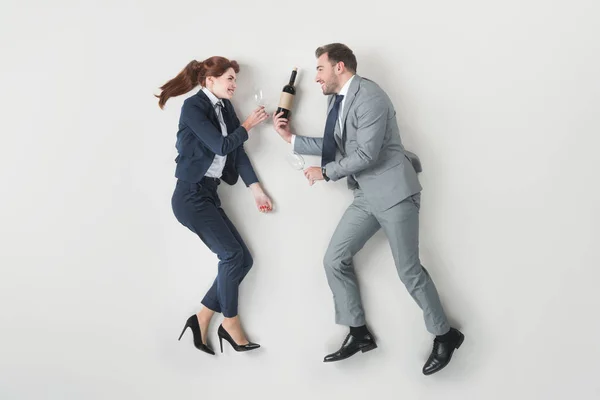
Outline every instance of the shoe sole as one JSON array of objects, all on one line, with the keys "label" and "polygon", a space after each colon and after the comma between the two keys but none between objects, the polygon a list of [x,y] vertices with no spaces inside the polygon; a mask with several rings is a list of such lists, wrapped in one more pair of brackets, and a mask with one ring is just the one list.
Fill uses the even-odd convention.
[{"label": "shoe sole", "polygon": [[360,349],[361,352],[364,353],[373,350],[377,348],[377,345],[374,343]]},{"label": "shoe sole", "polygon": [[349,358],[359,352],[365,353],[369,351],[373,350],[377,348],[377,344],[373,343],[373,344],[368,345],[356,350],[356,351],[342,358],[338,358],[333,360],[324,360],[325,363],[335,362],[344,360]]}]

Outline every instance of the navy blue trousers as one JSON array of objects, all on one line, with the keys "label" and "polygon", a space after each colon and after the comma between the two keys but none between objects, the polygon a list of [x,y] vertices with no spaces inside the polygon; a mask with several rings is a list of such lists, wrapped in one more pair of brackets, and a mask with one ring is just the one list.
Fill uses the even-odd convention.
[{"label": "navy blue trousers", "polygon": [[238,289],[241,282],[252,267],[253,260],[249,251],[235,227],[223,211],[217,192],[217,186],[221,184],[219,180],[205,177],[198,183],[191,183],[179,180],[172,197],[172,209],[179,222],[198,235],[205,244],[219,259],[217,276],[212,286],[201,302],[209,309],[222,313],[227,318],[235,317],[238,312]]}]

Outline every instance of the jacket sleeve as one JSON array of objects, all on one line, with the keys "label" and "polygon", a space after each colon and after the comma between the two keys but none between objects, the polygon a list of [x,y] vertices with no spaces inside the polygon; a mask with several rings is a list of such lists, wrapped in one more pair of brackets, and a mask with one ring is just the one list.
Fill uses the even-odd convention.
[{"label": "jacket sleeve", "polygon": [[182,107],[181,120],[185,124],[191,129],[195,136],[213,152],[218,155],[224,156],[234,151],[248,139],[248,133],[244,127],[240,125],[231,133],[227,137],[223,137],[221,131],[217,129],[209,119],[207,115],[208,110],[193,102],[186,101]]},{"label": "jacket sleeve", "polygon": [[[259,182],[259,180],[256,174],[249,158],[242,144],[238,149],[235,167],[247,187],[254,183]],[[234,128],[236,129],[240,126],[240,122],[234,110],[233,105],[229,104],[230,108],[229,113],[230,111],[233,117]]]}]

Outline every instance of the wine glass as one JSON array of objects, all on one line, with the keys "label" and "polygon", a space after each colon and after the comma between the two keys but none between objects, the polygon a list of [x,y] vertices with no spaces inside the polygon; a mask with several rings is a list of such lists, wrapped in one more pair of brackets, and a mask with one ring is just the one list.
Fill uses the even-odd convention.
[{"label": "wine glass", "polygon": [[[258,87],[257,87],[253,89],[253,99],[256,105],[260,107],[264,107],[264,109],[268,116],[267,106],[267,103],[265,99],[264,93],[262,89]],[[260,125],[266,124],[270,121],[269,120],[268,118]]]},{"label": "wine glass", "polygon": [[297,170],[303,170],[305,163],[304,159],[301,155],[294,151],[295,152],[289,153],[286,156],[286,160],[290,165],[293,168]]},{"label": "wine glass", "polygon": [[255,102],[257,106],[263,106],[266,112],[266,110],[267,106],[263,90],[259,88],[255,88],[254,91],[253,97]]}]

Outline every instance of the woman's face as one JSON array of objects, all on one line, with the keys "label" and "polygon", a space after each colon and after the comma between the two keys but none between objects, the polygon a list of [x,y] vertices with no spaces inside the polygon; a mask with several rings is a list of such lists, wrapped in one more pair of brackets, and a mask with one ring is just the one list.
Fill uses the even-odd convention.
[{"label": "woman's face", "polygon": [[221,99],[231,99],[234,93],[237,86],[236,83],[236,74],[233,68],[229,68],[222,76],[218,77],[206,77],[206,87],[217,97]]}]

